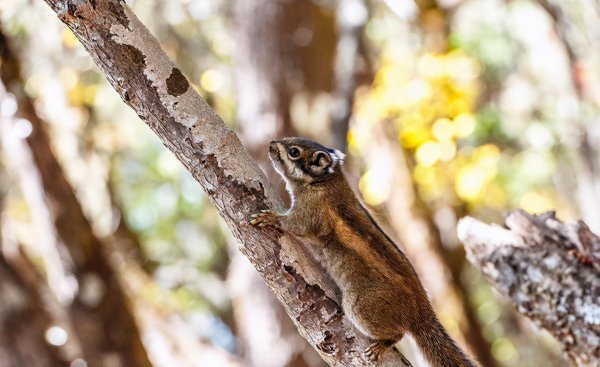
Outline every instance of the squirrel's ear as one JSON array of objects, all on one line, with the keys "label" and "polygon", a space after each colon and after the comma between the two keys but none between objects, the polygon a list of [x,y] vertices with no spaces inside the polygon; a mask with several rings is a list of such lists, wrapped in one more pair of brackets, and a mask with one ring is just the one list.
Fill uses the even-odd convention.
[{"label": "squirrel's ear", "polygon": [[326,152],[322,151],[317,151],[312,155],[311,160],[312,164],[319,170],[323,170],[330,166],[332,162],[332,158],[330,154]]}]

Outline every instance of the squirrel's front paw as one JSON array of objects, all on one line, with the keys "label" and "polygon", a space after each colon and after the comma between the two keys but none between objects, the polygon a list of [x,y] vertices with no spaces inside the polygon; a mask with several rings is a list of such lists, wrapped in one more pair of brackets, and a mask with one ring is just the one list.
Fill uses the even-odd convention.
[{"label": "squirrel's front paw", "polygon": [[261,210],[260,212],[255,214],[251,215],[251,219],[249,223],[254,226],[262,227],[267,226],[273,226],[277,227],[279,224],[279,215],[271,210]]}]

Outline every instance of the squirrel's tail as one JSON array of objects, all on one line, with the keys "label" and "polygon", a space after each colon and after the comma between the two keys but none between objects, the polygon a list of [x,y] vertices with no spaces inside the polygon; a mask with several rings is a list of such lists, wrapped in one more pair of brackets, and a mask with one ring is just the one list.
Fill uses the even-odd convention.
[{"label": "squirrel's tail", "polygon": [[425,322],[421,322],[411,333],[426,358],[433,367],[477,367],[478,365],[474,362],[463,352],[449,335],[437,318],[434,316]]}]

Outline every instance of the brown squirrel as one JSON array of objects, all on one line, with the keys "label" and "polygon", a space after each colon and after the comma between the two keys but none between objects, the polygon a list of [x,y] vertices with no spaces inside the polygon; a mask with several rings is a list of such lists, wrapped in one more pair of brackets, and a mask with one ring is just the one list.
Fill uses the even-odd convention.
[{"label": "brown squirrel", "polygon": [[284,214],[266,210],[252,216],[250,223],[257,226],[275,226],[296,235],[316,238],[322,246],[319,250],[321,261],[341,290],[343,310],[359,331],[374,341],[365,351],[366,358],[376,362],[381,354],[393,346],[407,333],[413,336],[428,361],[435,367],[476,367],[475,363],[459,348],[438,320],[425,291],[415,271],[407,258],[378,225],[356,197],[345,178],[341,168],[344,157],[342,153],[305,138],[287,138],[269,143],[269,155],[275,168],[285,180],[292,199],[291,208]]}]

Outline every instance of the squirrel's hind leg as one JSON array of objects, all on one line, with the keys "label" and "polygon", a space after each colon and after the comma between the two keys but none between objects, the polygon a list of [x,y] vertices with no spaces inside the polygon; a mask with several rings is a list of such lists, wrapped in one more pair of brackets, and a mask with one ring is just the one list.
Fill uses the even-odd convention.
[{"label": "squirrel's hind leg", "polygon": [[366,348],[364,352],[366,357],[372,362],[376,362],[380,359],[381,355],[392,347],[399,342],[402,337],[401,335],[397,338],[393,339],[377,340],[372,343]]}]

